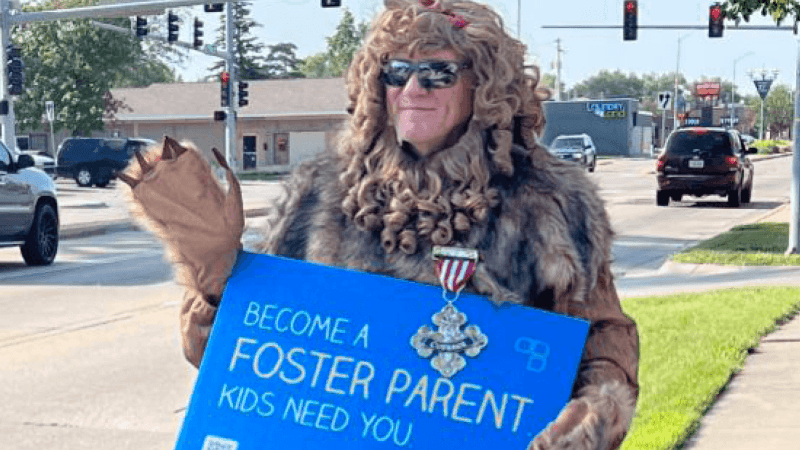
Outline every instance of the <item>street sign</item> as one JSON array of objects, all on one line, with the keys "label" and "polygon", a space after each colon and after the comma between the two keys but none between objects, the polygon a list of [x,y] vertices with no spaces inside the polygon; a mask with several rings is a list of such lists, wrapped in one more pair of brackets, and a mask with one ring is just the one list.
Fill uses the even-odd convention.
[{"label": "street sign", "polygon": [[754,80],[755,86],[762,100],[765,99],[768,94],[773,80],[771,79],[764,79],[760,80]]},{"label": "street sign", "polygon": [[52,101],[46,101],[45,103],[47,118],[48,122],[52,123],[54,120],[54,102]]},{"label": "street sign", "polygon": [[665,91],[658,94],[658,108],[661,110],[669,109],[671,104],[672,93],[668,91]]}]

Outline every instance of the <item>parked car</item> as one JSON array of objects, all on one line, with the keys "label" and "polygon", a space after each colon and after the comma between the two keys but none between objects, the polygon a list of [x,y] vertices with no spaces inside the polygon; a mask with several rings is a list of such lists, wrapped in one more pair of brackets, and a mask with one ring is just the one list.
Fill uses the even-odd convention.
[{"label": "parked car", "polygon": [[549,148],[551,154],[561,159],[575,162],[580,164],[590,172],[594,172],[597,164],[597,155],[596,148],[591,138],[587,133],[575,135],[560,135],[555,138]]},{"label": "parked car", "polygon": [[55,169],[55,159],[44,151],[26,150],[21,150],[17,147],[17,154],[26,154],[32,157],[35,163],[35,167],[45,172],[53,178],[56,178]]},{"label": "parked car", "polygon": [[152,140],[143,138],[93,138],[73,137],[63,140],[57,151],[57,160],[56,173],[60,176],[74,178],[77,184],[82,187],[89,187],[93,185],[100,187],[105,187],[116,177],[116,173],[126,167],[136,150],[142,150],[156,143]]},{"label": "parked car", "polygon": [[52,263],[57,253],[59,240],[59,219],[58,204],[55,185],[51,177],[35,167],[33,157],[27,154],[11,151],[0,141],[0,247],[19,246],[24,260],[29,265],[47,265]]},{"label": "parked car", "polygon": [[734,208],[751,201],[754,173],[754,166],[746,155],[758,152],[755,148],[748,148],[737,131],[723,128],[705,127],[692,127],[674,130],[668,138],[665,149],[656,161],[656,168],[658,188],[656,195],[657,206],[668,206],[670,200],[680,201],[683,195],[702,197],[708,195],[718,195],[727,197],[728,204]]}]

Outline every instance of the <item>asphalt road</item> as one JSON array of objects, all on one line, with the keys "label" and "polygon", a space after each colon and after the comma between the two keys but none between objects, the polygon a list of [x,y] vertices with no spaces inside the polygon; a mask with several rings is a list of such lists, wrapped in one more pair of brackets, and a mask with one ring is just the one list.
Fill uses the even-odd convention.
[{"label": "asphalt road", "polygon": [[[125,232],[63,241],[56,264],[43,268],[28,268],[22,263],[17,249],[0,249],[0,381],[0,396],[5,402],[0,411],[0,449],[171,449],[195,378],[195,370],[183,360],[179,344],[177,316],[182,290],[171,281],[171,267],[164,261],[161,246],[145,232]],[[695,283],[696,289],[748,283],[750,275],[738,271],[695,278],[682,274],[656,272],[670,253],[741,223],[752,221],[788,199],[789,158],[758,162],[752,205],[729,209],[721,197],[685,201],[666,208],[655,207],[653,164],[651,160],[617,162],[601,166],[590,176],[598,185],[619,238],[613,248],[617,286],[622,294],[659,291],[671,292]],[[245,243],[252,243],[263,219],[250,221]],[[771,269],[773,279],[791,280],[797,270]]]}]

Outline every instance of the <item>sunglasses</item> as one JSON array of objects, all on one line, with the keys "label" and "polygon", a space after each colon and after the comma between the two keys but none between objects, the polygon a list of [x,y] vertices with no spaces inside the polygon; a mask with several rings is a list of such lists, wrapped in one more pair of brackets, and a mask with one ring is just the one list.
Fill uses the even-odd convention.
[{"label": "sunglasses", "polygon": [[415,63],[406,60],[394,59],[386,62],[382,68],[381,75],[381,80],[386,86],[393,87],[403,87],[414,73],[417,73],[418,82],[425,89],[435,89],[452,87],[458,80],[458,76],[460,71],[471,66],[470,62],[434,61],[426,61]]}]

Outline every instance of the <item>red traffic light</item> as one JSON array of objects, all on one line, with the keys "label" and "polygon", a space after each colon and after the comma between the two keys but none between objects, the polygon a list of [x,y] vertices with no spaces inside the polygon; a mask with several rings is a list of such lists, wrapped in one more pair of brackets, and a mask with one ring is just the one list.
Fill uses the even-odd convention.
[{"label": "red traffic light", "polygon": [[625,2],[625,11],[628,13],[636,13],[636,8],[637,6],[635,1],[633,1],[629,0]]},{"label": "red traffic light", "polygon": [[720,19],[722,15],[722,11],[720,6],[716,5],[715,5],[710,8],[710,18],[715,21]]},{"label": "red traffic light", "polygon": [[221,77],[220,77],[222,82],[224,83],[228,83],[230,80],[230,73],[228,72],[222,72]]}]

